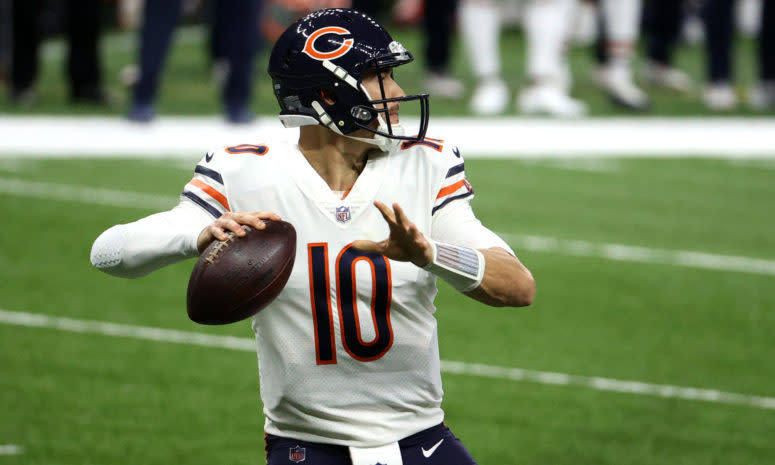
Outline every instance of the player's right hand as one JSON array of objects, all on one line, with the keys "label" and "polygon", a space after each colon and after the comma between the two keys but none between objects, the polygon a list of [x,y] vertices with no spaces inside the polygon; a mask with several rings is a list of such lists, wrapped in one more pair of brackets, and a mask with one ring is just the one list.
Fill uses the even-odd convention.
[{"label": "player's right hand", "polygon": [[255,212],[226,212],[200,232],[197,242],[197,247],[200,254],[213,240],[219,240],[224,241],[228,239],[228,232],[232,232],[241,238],[246,235],[243,225],[251,226],[260,230],[266,227],[265,223],[262,220],[266,219],[276,221],[281,221],[281,217],[273,212],[265,212],[257,211]]}]

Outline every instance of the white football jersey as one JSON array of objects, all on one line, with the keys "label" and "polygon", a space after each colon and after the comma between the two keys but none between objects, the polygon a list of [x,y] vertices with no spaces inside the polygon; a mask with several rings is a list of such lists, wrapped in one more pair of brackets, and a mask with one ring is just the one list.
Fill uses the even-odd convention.
[{"label": "white football jersey", "polygon": [[370,156],[365,168],[344,198],[332,191],[295,145],[240,145],[211,152],[197,165],[194,177],[182,194],[212,214],[214,218],[227,211],[273,211],[295,226],[297,237],[295,264],[289,281],[276,300],[254,317],[260,377],[260,388],[266,419],[266,433],[316,442],[368,447],[395,441],[442,422],[440,362],[434,301],[437,292],[435,276],[408,262],[393,261],[379,255],[357,251],[350,246],[357,239],[380,241],[389,236],[388,226],[372,202],[398,203],[424,235],[476,248],[509,247],[480,224],[472,214],[443,215],[446,210],[471,211],[468,201],[473,195],[458,150],[430,138],[422,143],[404,143],[395,151]]}]

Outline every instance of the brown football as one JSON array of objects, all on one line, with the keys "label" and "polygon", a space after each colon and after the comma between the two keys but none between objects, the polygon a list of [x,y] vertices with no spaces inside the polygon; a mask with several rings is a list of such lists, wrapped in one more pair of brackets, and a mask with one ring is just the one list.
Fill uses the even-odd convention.
[{"label": "brown football", "polygon": [[202,253],[193,269],[188,283],[187,308],[189,318],[197,323],[211,325],[229,324],[251,317],[269,305],[280,293],[286,284],[293,267],[296,250],[296,231],[290,223],[265,220],[266,228],[261,231],[244,225],[247,233],[243,238],[231,232],[227,241],[214,240]]}]

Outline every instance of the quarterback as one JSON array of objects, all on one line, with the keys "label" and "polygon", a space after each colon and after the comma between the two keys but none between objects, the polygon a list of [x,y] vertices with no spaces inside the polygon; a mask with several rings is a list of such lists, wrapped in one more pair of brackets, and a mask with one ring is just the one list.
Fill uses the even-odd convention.
[{"label": "quarterback", "polygon": [[[212,240],[225,240],[229,231],[244,236],[243,225],[264,229],[263,220],[286,220],[297,229],[296,259],[289,281],[276,300],[251,320],[257,344],[261,400],[264,404],[267,464],[338,465],[470,465],[476,462],[443,422],[441,376],[434,302],[438,277],[469,297],[492,306],[527,306],[533,301],[535,280],[506,243],[477,220],[469,204],[474,192],[466,177],[461,153],[447,142],[425,137],[428,124],[428,94],[406,96],[394,78],[393,69],[412,61],[412,55],[371,18],[350,9],[327,9],[310,14],[290,26],[278,40],[271,53],[269,69],[284,126],[301,128],[297,145],[258,141],[209,151],[196,166],[176,208],[106,230],[94,243],[90,259],[96,267],[114,276],[137,277],[174,262],[198,255]],[[416,135],[407,135],[398,118],[401,104],[417,104],[420,116]]]}]

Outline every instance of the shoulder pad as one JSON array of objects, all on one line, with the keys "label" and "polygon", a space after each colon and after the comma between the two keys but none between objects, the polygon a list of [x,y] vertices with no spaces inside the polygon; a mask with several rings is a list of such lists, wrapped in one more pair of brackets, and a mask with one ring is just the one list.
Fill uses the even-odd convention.
[{"label": "shoulder pad", "polygon": [[454,145],[450,145],[441,151],[440,163],[440,167],[443,171],[443,178],[440,189],[436,195],[434,206],[432,210],[432,215],[451,202],[460,199],[466,199],[470,201],[474,196],[474,192],[473,188],[466,178],[465,171],[464,161],[458,148]]},{"label": "shoulder pad", "polygon": [[198,205],[216,218],[226,212],[231,210],[229,203],[226,186],[230,178],[234,180],[233,175],[243,172],[242,167],[253,157],[266,155],[270,151],[267,145],[261,145],[242,144],[224,147],[208,151],[195,167],[193,178],[185,185],[182,195]]}]

